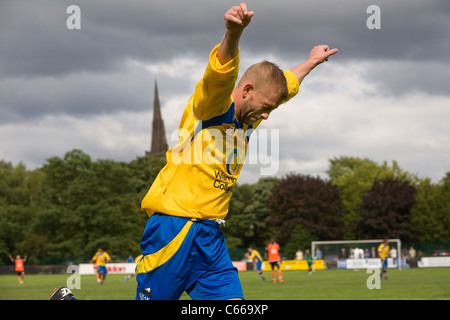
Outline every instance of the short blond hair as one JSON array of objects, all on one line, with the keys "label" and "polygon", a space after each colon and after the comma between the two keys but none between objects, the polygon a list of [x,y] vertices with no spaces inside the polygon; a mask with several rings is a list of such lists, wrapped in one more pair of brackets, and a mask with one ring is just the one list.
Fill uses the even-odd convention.
[{"label": "short blond hair", "polygon": [[289,95],[286,78],[285,79],[284,73],[279,66],[272,62],[265,60],[251,66],[246,70],[238,84],[238,88],[246,82],[252,82],[256,90],[261,91],[266,91],[271,89],[278,93],[281,101],[286,101]]}]

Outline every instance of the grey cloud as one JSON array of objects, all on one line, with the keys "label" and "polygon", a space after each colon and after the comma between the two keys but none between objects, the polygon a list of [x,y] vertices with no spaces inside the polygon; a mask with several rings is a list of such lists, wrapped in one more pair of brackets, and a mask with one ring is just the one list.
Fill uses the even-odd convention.
[{"label": "grey cloud", "polygon": [[418,93],[426,93],[432,95],[450,95],[450,64],[445,64],[435,63],[430,61],[426,62],[413,61],[399,62],[391,61],[386,63],[378,63],[374,64],[368,63],[367,76],[379,87],[379,94],[400,95]]},{"label": "grey cloud", "polygon": [[83,72],[70,74],[63,77],[51,77],[15,78],[3,80],[0,87],[0,96],[1,100],[0,109],[2,116],[0,123],[19,121],[24,118],[33,118],[48,114],[71,114],[81,116],[88,116],[94,114],[116,112],[120,110],[135,111],[150,109],[153,92],[153,80],[147,74],[129,73],[102,73],[92,74]]},{"label": "grey cloud", "polygon": [[[250,51],[275,51],[278,55],[290,58],[303,54],[302,50],[307,50],[313,45],[324,43],[340,49],[341,53],[338,59],[342,60],[365,59],[404,59],[446,61],[445,55],[441,54],[450,49],[450,44],[446,39],[450,31],[450,25],[448,21],[449,4],[442,1],[399,0],[395,1],[380,0],[375,2],[366,0],[360,1],[347,0],[337,1],[277,1],[277,7],[284,10],[278,10],[269,2],[254,2],[256,14],[254,19],[247,32],[243,46],[251,47]],[[370,15],[366,11],[369,6],[375,4],[381,8],[381,30],[369,30],[365,24]]]},{"label": "grey cloud", "polygon": [[[204,34],[223,27],[223,21],[214,23],[221,14],[211,9],[212,4],[195,5],[195,1],[189,4],[195,8],[196,15],[188,14],[184,9],[186,2],[182,1],[126,1],[95,1],[81,0],[76,2],[81,10],[81,30],[67,30],[66,19],[70,16],[65,11],[72,2],[51,0],[39,1],[7,1],[1,4],[0,17],[0,39],[5,49],[0,54],[0,65],[3,75],[15,76],[20,75],[33,76],[37,74],[53,75],[78,71],[89,71],[93,72],[116,69],[122,66],[123,59],[130,58],[140,59],[153,62],[169,60],[175,56],[184,54],[189,50],[205,45],[205,40],[214,38]],[[207,11],[215,12],[206,15]]]},{"label": "grey cloud", "polygon": [[[153,62],[166,61],[189,52],[198,55],[204,55],[212,46],[220,41],[224,29],[223,14],[233,3],[218,3],[211,1],[193,0],[188,2],[179,0],[126,1],[99,1],[80,0],[76,2],[81,8],[81,30],[67,30],[66,23],[68,16],[65,11],[71,1],[44,0],[40,1],[16,1],[6,0],[0,11],[1,42],[5,48],[0,55],[1,71],[7,74],[53,74],[83,70],[95,71],[108,70],[119,67],[123,59],[127,57]],[[420,1],[416,0],[376,1],[381,9],[381,30],[368,30],[366,26],[367,8],[373,1],[342,0],[338,2],[326,0],[312,1],[297,1],[281,0],[276,3],[250,0],[247,5],[256,12],[254,20],[244,34],[241,46],[250,53],[273,52],[278,56],[291,59],[302,55],[313,45],[323,42],[341,49],[340,59],[404,59],[446,61],[443,52],[449,52],[450,43],[442,40],[447,38],[450,30],[448,19],[448,5],[444,0]]]},{"label": "grey cloud", "polygon": [[[193,89],[192,80],[161,71],[148,71],[134,67],[129,62],[134,59],[143,64],[162,65],[182,56],[206,62],[210,49],[221,40],[224,30],[223,15],[230,6],[240,2],[200,0],[119,0],[0,0],[0,124],[26,122],[52,115],[70,114],[78,118],[90,118],[98,114],[118,114],[124,110],[137,113],[152,109],[154,80],[158,80],[164,115],[167,100],[174,96],[190,95]],[[449,0],[341,0],[271,1],[247,0],[248,8],[255,11],[255,17],[242,37],[241,52],[243,60],[254,56],[274,56],[279,64],[303,61],[313,45],[324,43],[340,49],[340,53],[332,58],[334,64],[351,68],[356,60],[361,83],[370,83],[368,90],[357,94],[365,97],[370,94],[401,96],[418,90],[428,95],[450,95],[448,88],[450,70],[448,62],[450,24],[449,20],[450,6]],[[296,150],[291,157],[307,162],[313,161],[321,150],[339,146],[345,154],[349,152],[348,142],[339,138],[309,135],[304,137],[301,147],[309,151]],[[339,74],[333,73],[331,81],[325,83],[311,77],[302,86],[302,90],[316,96],[326,92],[352,96],[350,83],[340,83]],[[81,7],[81,30],[66,29],[67,7],[75,3]],[[370,30],[366,28],[367,6],[377,4],[381,9],[381,30]],[[314,71],[314,75],[327,77],[330,69],[324,67]],[[165,114],[170,121],[178,124],[178,114]]]}]

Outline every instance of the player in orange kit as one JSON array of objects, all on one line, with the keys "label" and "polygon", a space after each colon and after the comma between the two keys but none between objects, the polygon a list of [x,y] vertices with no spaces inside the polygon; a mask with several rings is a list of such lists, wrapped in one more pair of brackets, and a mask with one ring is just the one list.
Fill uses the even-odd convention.
[{"label": "player in orange kit", "polygon": [[285,282],[282,278],[282,272],[280,268],[281,259],[280,252],[279,254],[280,247],[278,243],[276,243],[274,238],[271,238],[270,243],[267,245],[265,255],[267,259],[268,256],[268,260],[271,266],[272,271],[271,271],[273,282],[274,283],[276,283],[275,268],[277,269],[278,277],[280,283]]},{"label": "player in orange kit", "polygon": [[27,260],[27,259],[28,256],[26,254],[23,260],[20,255],[17,255],[15,259],[14,260],[10,254],[9,256],[10,260],[14,263],[15,263],[15,270],[17,274],[19,284],[23,284],[24,276],[25,272],[24,271],[24,264]]}]

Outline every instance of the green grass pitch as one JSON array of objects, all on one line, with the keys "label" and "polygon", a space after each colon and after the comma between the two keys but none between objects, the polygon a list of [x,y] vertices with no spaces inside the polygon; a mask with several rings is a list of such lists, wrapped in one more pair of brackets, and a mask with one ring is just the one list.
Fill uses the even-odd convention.
[{"label": "green grass pitch", "polygon": [[[369,276],[365,269],[357,270],[318,270],[309,276],[307,271],[283,271],[284,283],[272,283],[270,273],[265,271],[266,281],[262,280],[255,271],[239,272],[246,300],[446,300],[450,299],[450,268],[427,268],[418,269],[388,270],[388,280],[381,280],[379,289],[368,289],[366,283]],[[66,281],[70,275],[60,274],[62,275],[25,275],[25,284],[18,284],[16,275],[0,275],[0,300],[47,300],[55,287],[66,286]],[[134,300],[136,287],[136,283],[134,277],[125,284],[124,275],[110,274],[103,285],[97,283],[94,275],[83,275],[80,282],[81,288],[72,290],[76,297],[81,300]],[[184,293],[180,300],[190,300],[189,296]]]}]

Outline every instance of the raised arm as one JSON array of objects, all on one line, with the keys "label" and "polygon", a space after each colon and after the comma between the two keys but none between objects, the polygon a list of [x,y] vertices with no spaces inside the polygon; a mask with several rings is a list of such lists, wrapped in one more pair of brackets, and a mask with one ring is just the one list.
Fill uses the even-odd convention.
[{"label": "raised arm", "polygon": [[242,3],[238,6],[234,6],[227,11],[224,16],[226,29],[225,33],[223,37],[219,46],[218,53],[218,58],[220,63],[224,64],[233,59],[238,53],[239,41],[243,31],[250,22],[254,14],[253,10],[249,12],[245,3]]},{"label": "raised arm", "polygon": [[291,70],[295,75],[299,81],[299,84],[301,84],[304,78],[317,66],[325,61],[328,61],[329,57],[335,54],[340,50],[336,49],[331,49],[326,45],[318,45],[313,48],[310,52],[308,60],[300,64],[292,69]]}]

